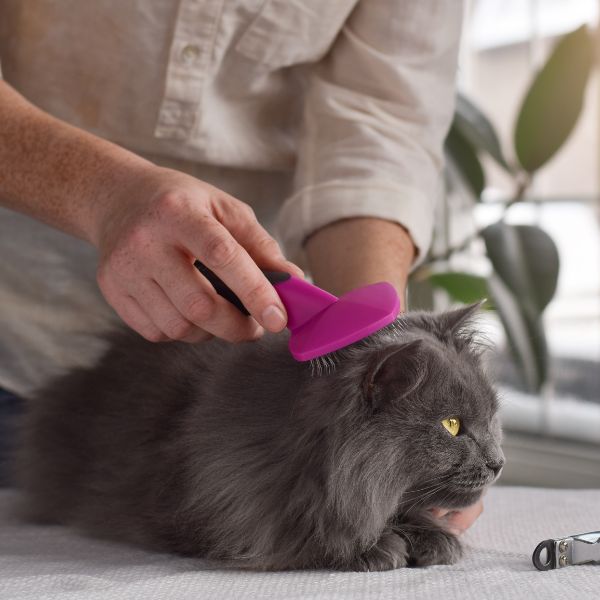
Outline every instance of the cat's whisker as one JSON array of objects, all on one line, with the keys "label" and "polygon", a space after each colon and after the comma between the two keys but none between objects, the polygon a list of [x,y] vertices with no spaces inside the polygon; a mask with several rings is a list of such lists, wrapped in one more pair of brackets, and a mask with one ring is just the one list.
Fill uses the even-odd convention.
[{"label": "cat's whisker", "polygon": [[427,496],[424,496],[426,497],[420,499],[415,502],[410,506],[403,511],[407,515],[416,511],[420,504],[422,506],[424,502],[427,498]]},{"label": "cat's whisker", "polygon": [[[407,493],[413,493],[418,491],[422,491],[432,487],[443,481],[447,480],[450,476],[439,476],[426,485],[420,488],[411,489],[406,492]],[[425,482],[420,482],[423,483],[427,483]]]},{"label": "cat's whisker", "polygon": [[451,478],[453,477],[453,474],[445,474],[447,475],[438,476],[429,480],[425,480],[420,483],[433,482],[421,488],[411,489],[405,492],[404,491],[404,495],[413,494],[420,491],[424,491],[430,489],[443,482],[447,482]]},{"label": "cat's whisker", "polygon": [[412,500],[416,497],[420,497],[422,494],[432,490],[433,488],[438,487],[441,483],[437,483],[430,486],[417,490],[405,492],[403,495],[407,500]]},{"label": "cat's whisker", "polygon": [[406,515],[410,512],[415,510],[419,505],[423,505],[426,500],[435,494],[435,493],[444,488],[445,484],[441,484],[432,490],[424,494],[414,502],[406,510]]},{"label": "cat's whisker", "polygon": [[435,481],[441,478],[441,477],[445,477],[451,475],[450,473],[447,473],[443,474],[439,474],[429,478],[425,479],[419,479],[415,480],[415,483],[424,484],[426,484],[430,482]]},{"label": "cat's whisker", "polygon": [[[425,501],[429,499],[435,492],[432,492],[434,493],[425,496],[421,499],[418,501],[407,510],[407,514],[411,512],[416,512],[418,508],[419,509],[422,509],[425,505]],[[440,490],[436,490],[436,493],[438,491]]]},{"label": "cat's whisker", "polygon": [[452,490],[448,490],[445,495],[444,494],[443,501],[444,501],[451,496],[453,492]]},{"label": "cat's whisker", "polygon": [[440,477],[437,485],[427,486],[427,491],[414,501],[407,510],[407,513],[416,509],[420,503],[422,506],[426,500],[442,489],[446,485],[453,474],[451,473]]}]

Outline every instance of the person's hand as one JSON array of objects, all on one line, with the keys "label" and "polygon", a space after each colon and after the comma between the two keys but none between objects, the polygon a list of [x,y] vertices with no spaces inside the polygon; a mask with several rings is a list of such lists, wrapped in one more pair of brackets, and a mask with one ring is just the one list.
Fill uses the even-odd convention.
[{"label": "person's hand", "polygon": [[460,535],[470,528],[477,519],[483,513],[483,500],[482,499],[470,506],[460,510],[453,510],[438,508],[431,509],[431,512],[436,519],[440,521],[444,528],[456,535]]},{"label": "person's hand", "polygon": [[[210,185],[178,172],[153,166],[120,195],[97,207],[93,240],[99,250],[98,284],[107,301],[128,325],[150,341],[179,340],[194,342],[215,336],[234,342],[258,338],[267,329],[276,333],[284,328],[287,318],[285,309],[275,290],[261,272],[257,264],[266,269],[285,271],[302,277],[300,269],[285,259],[276,241],[261,227],[249,206]],[[227,301],[217,295],[211,285],[192,265],[197,258],[217,274],[238,296],[253,318],[246,317]]]}]

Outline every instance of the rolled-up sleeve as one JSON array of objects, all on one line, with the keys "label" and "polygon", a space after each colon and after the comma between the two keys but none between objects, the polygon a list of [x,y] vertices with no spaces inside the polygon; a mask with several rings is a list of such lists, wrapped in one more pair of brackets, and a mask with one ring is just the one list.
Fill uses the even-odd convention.
[{"label": "rolled-up sleeve", "polygon": [[417,264],[426,254],[431,241],[435,206],[442,192],[443,142],[451,120],[454,106],[454,88],[462,15],[462,2],[458,0],[360,0],[326,57],[310,68],[293,196],[285,202],[278,219],[278,232],[289,256],[298,259],[304,242],[311,233],[333,222],[350,217],[369,216],[397,222],[408,230],[418,251]]}]

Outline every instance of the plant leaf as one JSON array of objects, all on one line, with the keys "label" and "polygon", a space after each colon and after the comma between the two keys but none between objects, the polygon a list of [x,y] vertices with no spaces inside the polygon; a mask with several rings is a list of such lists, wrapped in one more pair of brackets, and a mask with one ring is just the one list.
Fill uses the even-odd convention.
[{"label": "plant leaf", "polygon": [[454,125],[471,144],[474,148],[483,150],[496,160],[496,162],[509,172],[514,171],[507,162],[502,151],[498,136],[493,126],[485,114],[478,107],[462,94],[458,93],[456,100],[456,107],[454,117]]},{"label": "plant leaf", "polygon": [[564,36],[555,47],[547,62],[534,79],[525,97],[517,119],[514,136],[516,155],[522,167],[530,173],[538,169],[552,157],[566,140],[576,123],[582,107],[584,94],[593,58],[593,47],[591,36],[586,27],[582,26],[573,32]]},{"label": "plant leaf", "polygon": [[498,315],[505,331],[509,348],[520,371],[527,389],[532,392],[539,391],[547,376],[547,366],[548,362],[545,335],[540,318],[529,319],[524,313],[516,297],[496,274],[492,274],[488,280],[488,288]]},{"label": "plant leaf", "polygon": [[502,221],[486,227],[481,233],[485,242],[488,256],[496,272],[512,292],[518,297],[521,304],[532,314],[541,314],[555,295],[559,271],[559,256],[555,243],[547,233],[538,227],[529,225],[508,225]]},{"label": "plant leaf", "polygon": [[[459,272],[440,272],[429,275],[429,280],[434,286],[445,290],[453,299],[465,304],[471,304],[480,301],[489,297],[489,293],[486,278],[467,273]],[[489,308],[489,303],[485,303],[484,307]]]},{"label": "plant leaf", "polygon": [[547,378],[549,361],[546,339],[541,314],[555,294],[559,269],[558,252],[552,239],[540,228],[527,225],[512,226],[501,221],[485,228],[482,232],[488,255],[497,276],[490,285],[490,291],[506,329],[511,349],[520,366],[526,382],[530,389],[538,389]]},{"label": "plant leaf", "polygon": [[453,165],[472,192],[478,200],[485,186],[485,175],[481,163],[473,146],[453,123],[446,139],[445,146],[447,158]]}]

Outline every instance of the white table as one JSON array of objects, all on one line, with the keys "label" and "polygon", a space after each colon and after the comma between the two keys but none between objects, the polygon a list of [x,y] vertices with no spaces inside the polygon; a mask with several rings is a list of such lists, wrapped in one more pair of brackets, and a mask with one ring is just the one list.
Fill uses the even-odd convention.
[{"label": "white table", "polygon": [[541,599],[574,600],[600,599],[600,566],[587,565],[539,573],[531,564],[531,554],[538,542],[544,539],[600,529],[600,490],[550,490],[531,488],[497,487],[486,496],[486,511],[465,538],[469,545],[466,557],[457,565],[374,573],[305,572],[253,573],[209,569],[200,561],[141,551],[127,546],[89,539],[66,528],[33,526],[20,523],[11,514],[11,505],[19,500],[16,491],[0,492],[0,600],[88,599],[135,600],[271,599],[386,600],[433,598],[441,600],[494,600]]}]

